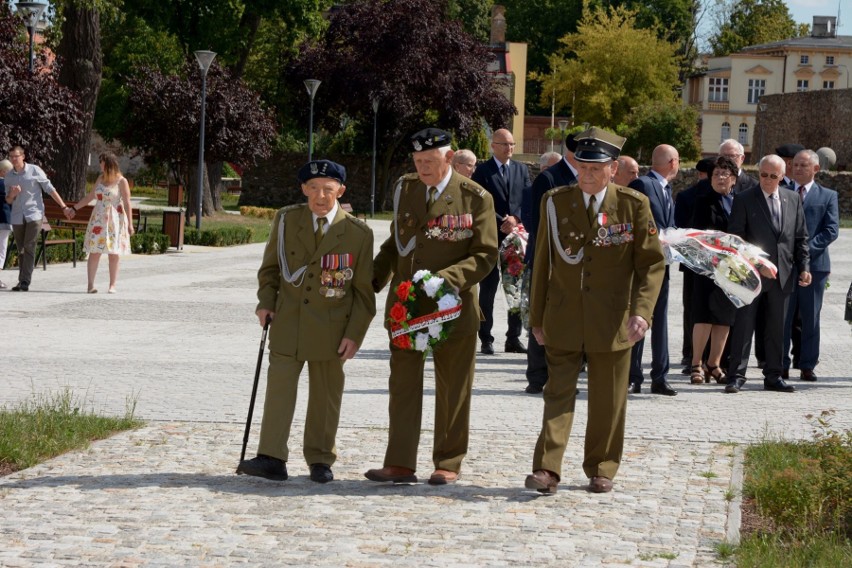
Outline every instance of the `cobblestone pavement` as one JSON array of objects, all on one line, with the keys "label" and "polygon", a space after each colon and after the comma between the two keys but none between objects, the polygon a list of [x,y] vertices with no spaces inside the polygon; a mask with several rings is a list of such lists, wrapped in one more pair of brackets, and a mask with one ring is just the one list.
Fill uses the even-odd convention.
[{"label": "cobblestone pavement", "polygon": [[[471,446],[457,486],[385,486],[364,480],[363,471],[381,465],[387,436],[387,340],[378,316],[358,357],[348,364],[334,483],[323,486],[310,482],[300,456],[305,400],[302,392],[291,442],[290,480],[282,483],[235,476],[261,332],[253,315],[255,280],[262,244],[216,250],[189,246],[159,257],[132,256],[122,260],[118,295],[86,294],[85,266],[57,265],[35,273],[30,293],[0,292],[5,360],[0,405],[12,406],[21,401],[69,389],[87,409],[122,416],[131,405],[147,425],[0,480],[0,566],[227,566],[231,565],[370,566],[391,564],[409,566],[706,566],[719,564],[714,546],[736,536],[739,516],[736,494],[743,445],[765,437],[807,438],[812,429],[805,415],[835,408],[835,426],[852,427],[850,329],[843,319],[843,302],[852,274],[852,232],[844,230],[832,249],[835,273],[826,295],[819,382],[807,385],[794,378],[797,394],[764,393],[757,368],[741,395],[724,395],[717,384],[692,386],[674,364],[670,378],[679,396],[629,395],[626,454],[612,494],[587,494],[580,464],[586,411],[582,392],[559,494],[544,497],[523,488],[541,418],[542,397],[523,394],[525,359],[518,355],[479,356],[474,391]],[[429,475],[434,398],[428,366],[419,476]],[[679,302],[675,299],[669,320],[673,363],[679,362],[681,332]],[[255,448],[263,399],[262,378],[249,453]],[[388,233],[387,222],[372,222],[378,245]],[[680,299],[681,276],[673,271],[671,298]],[[99,272],[98,287],[106,291],[106,261]],[[505,313],[496,313],[498,336],[505,327]],[[0,280],[15,283],[15,271],[4,271]]]}]

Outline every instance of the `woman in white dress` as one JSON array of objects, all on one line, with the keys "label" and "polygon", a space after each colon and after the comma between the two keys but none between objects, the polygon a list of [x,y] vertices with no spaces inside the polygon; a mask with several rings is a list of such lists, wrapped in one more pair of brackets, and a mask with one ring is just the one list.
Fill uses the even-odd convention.
[{"label": "woman in white dress", "polygon": [[117,158],[113,153],[103,153],[99,159],[102,173],[95,182],[94,189],[78,202],[84,205],[96,200],[86,233],[84,250],[89,254],[87,264],[88,282],[87,293],[97,293],[95,279],[101,255],[107,253],[109,260],[109,294],[116,293],[116,284],[119,268],[119,256],[131,253],[130,236],[135,232],[132,223],[132,214],[129,184],[120,171]]}]

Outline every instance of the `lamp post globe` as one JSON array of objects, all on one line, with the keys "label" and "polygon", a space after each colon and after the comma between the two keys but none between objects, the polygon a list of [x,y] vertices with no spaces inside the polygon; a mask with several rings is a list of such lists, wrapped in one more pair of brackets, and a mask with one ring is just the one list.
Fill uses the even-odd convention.
[{"label": "lamp post globe", "polygon": [[308,160],[312,161],[313,143],[313,108],[315,95],[322,81],[315,79],[307,79],[303,81],[310,99],[309,130],[309,153]]},{"label": "lamp post globe", "polygon": [[48,4],[39,2],[18,2],[16,5],[17,13],[23,17],[29,36],[29,71],[32,73],[34,69],[34,38],[37,25]]},{"label": "lamp post globe", "polygon": [[201,224],[203,197],[204,165],[205,121],[206,115],[206,79],[207,73],[211,65],[217,54],[215,52],[204,50],[199,50],[194,52],[196,58],[200,68],[202,81],[201,100],[200,134],[199,139],[198,178],[196,213],[196,229],[200,230]]}]

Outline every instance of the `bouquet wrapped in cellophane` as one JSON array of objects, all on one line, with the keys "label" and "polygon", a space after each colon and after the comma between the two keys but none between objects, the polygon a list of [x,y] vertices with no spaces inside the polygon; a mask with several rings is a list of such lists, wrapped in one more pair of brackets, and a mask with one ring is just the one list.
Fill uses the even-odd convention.
[{"label": "bouquet wrapped in cellophane", "polygon": [[760,267],[767,269],[774,278],[777,274],[777,267],[767,258],[767,254],[760,248],[745,241],[738,236],[715,230],[665,229],[659,234],[668,262],[679,262],[697,273],[711,278],[722,290],[737,308],[750,304],[760,294],[761,288]]},{"label": "bouquet wrapped in cellophane", "polygon": [[499,262],[501,277],[501,281],[510,313],[516,314],[520,312],[521,302],[521,277],[525,267],[524,260],[528,238],[528,234],[523,225],[518,224],[503,240],[499,249]]}]

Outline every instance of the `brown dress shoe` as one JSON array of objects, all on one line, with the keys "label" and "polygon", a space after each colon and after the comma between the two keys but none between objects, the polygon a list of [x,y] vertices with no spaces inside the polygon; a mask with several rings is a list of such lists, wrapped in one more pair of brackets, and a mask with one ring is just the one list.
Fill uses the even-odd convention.
[{"label": "brown dress shoe", "polygon": [[459,473],[447,470],[440,469],[436,469],[429,478],[428,483],[431,485],[441,485],[454,484],[457,480],[459,476]]},{"label": "brown dress shoe", "polygon": [[596,493],[604,493],[609,492],[613,489],[613,484],[611,480],[605,477],[601,476],[596,476],[591,478],[589,486],[589,491]]},{"label": "brown dress shoe", "polygon": [[812,369],[802,369],[801,372],[800,379],[804,381],[817,381],[817,377]]},{"label": "brown dress shoe", "polygon": [[557,486],[559,482],[559,476],[552,472],[543,469],[534,471],[532,474],[527,476],[525,482],[525,487],[529,489],[535,489],[541,493],[550,494],[555,494],[557,490]]},{"label": "brown dress shoe", "polygon": [[417,483],[417,478],[414,474],[414,470],[399,466],[386,466],[380,469],[373,469],[369,470],[365,473],[365,477],[371,481],[382,482],[405,483]]}]

